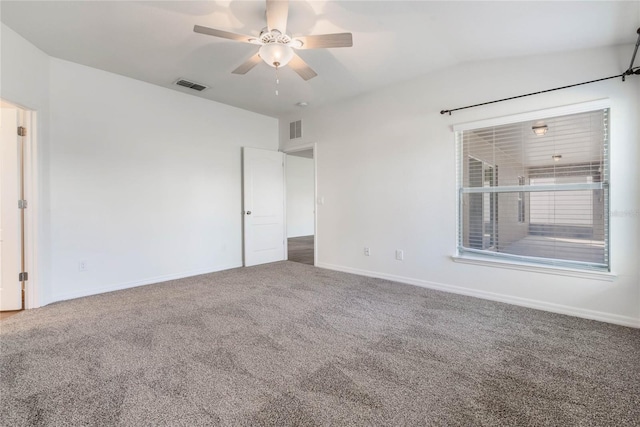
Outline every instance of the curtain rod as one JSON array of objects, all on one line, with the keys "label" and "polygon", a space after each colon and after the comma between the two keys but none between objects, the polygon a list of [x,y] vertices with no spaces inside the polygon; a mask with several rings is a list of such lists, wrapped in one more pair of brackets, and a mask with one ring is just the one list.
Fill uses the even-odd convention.
[{"label": "curtain rod", "polygon": [[451,115],[452,112],[486,105],[535,95],[555,91],[598,82],[615,78],[622,77],[622,81],[625,81],[626,76],[636,74],[640,75],[640,67],[636,67],[635,70],[633,66],[640,43],[640,28],[638,28],[637,33],[638,33],[638,37],[632,57],[629,67],[626,71],[620,74],[584,82],[535,92],[525,94],[501,99],[462,107],[448,110],[440,110],[441,115],[447,114]]}]

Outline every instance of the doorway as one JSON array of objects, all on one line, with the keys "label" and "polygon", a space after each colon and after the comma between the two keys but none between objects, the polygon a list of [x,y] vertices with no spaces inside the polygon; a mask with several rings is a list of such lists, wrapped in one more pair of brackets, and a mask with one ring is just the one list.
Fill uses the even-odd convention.
[{"label": "doorway", "polygon": [[316,253],[316,211],[315,204],[316,182],[314,146],[309,146],[286,152],[286,200],[287,260],[310,265],[315,265]]},{"label": "doorway", "polygon": [[0,151],[0,312],[12,312],[24,309],[23,276],[25,262],[24,245],[24,140],[23,111],[10,103],[2,102],[1,108],[0,137],[1,144]]},{"label": "doorway", "polygon": [[284,177],[285,158],[282,152],[248,147],[244,147],[242,151],[243,223],[243,263],[245,267],[285,260],[286,254],[285,194]]}]

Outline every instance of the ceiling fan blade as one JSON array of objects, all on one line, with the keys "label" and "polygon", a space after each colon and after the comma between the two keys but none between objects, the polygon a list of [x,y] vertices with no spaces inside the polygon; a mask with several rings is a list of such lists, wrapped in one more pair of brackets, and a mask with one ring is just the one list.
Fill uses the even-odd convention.
[{"label": "ceiling fan blade", "polygon": [[212,36],[217,37],[223,38],[249,43],[256,38],[254,37],[248,36],[229,32],[201,26],[195,24],[194,28],[194,32]]},{"label": "ceiling fan blade", "polygon": [[288,14],[289,3],[288,0],[266,0],[266,10],[267,26],[269,31],[276,29],[285,35],[286,31]]},{"label": "ceiling fan blade", "polygon": [[231,72],[234,74],[245,74],[258,64],[261,60],[261,59],[258,53],[257,53]]},{"label": "ceiling fan blade", "polygon": [[307,65],[305,61],[297,55],[295,53],[293,57],[288,64],[296,73],[306,81],[317,76],[317,73]]},{"label": "ceiling fan blade", "polygon": [[298,37],[294,38],[304,43],[299,49],[333,48],[344,47],[349,47],[353,46],[352,35],[351,33],[335,33],[337,34],[314,35]]}]

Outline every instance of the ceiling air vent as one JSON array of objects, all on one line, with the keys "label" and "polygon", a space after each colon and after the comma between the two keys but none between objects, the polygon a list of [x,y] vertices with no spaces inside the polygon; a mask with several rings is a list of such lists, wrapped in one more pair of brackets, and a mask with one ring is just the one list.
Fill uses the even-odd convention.
[{"label": "ceiling air vent", "polygon": [[294,122],[290,122],[290,140],[301,138],[302,132],[302,124],[301,120],[299,120]]},{"label": "ceiling air vent", "polygon": [[180,79],[175,82],[176,85],[192,89],[198,91],[202,91],[208,88],[207,86],[197,83],[195,83],[185,79]]}]

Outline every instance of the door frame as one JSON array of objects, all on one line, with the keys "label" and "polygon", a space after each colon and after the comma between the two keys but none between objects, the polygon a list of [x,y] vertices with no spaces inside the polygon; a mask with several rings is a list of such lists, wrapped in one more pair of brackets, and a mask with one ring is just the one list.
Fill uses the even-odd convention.
[{"label": "door frame", "polygon": [[[317,155],[317,143],[310,143],[306,144],[298,145],[294,147],[288,147],[281,150],[284,154],[289,154],[301,151],[305,151],[311,149],[313,153],[314,177],[314,266],[316,266],[318,262],[318,236],[319,232],[318,227],[318,207],[321,203],[318,203],[318,189],[317,166],[318,162]],[[286,241],[285,249],[288,257],[288,238],[284,240]],[[287,224],[286,202],[285,205],[285,228]],[[285,202],[286,200],[286,167],[285,169]],[[287,160],[285,155],[285,165]]]},{"label": "door frame", "polygon": [[38,129],[39,123],[37,111],[2,97],[0,105],[17,109],[20,125],[27,129],[26,136],[23,137],[23,148],[24,152],[23,165],[24,192],[28,205],[24,212],[24,230],[25,236],[24,245],[25,269],[28,273],[28,279],[25,283],[24,296],[24,309],[40,308],[40,286],[38,266],[39,262],[38,256],[39,216],[38,146],[39,136]]}]

